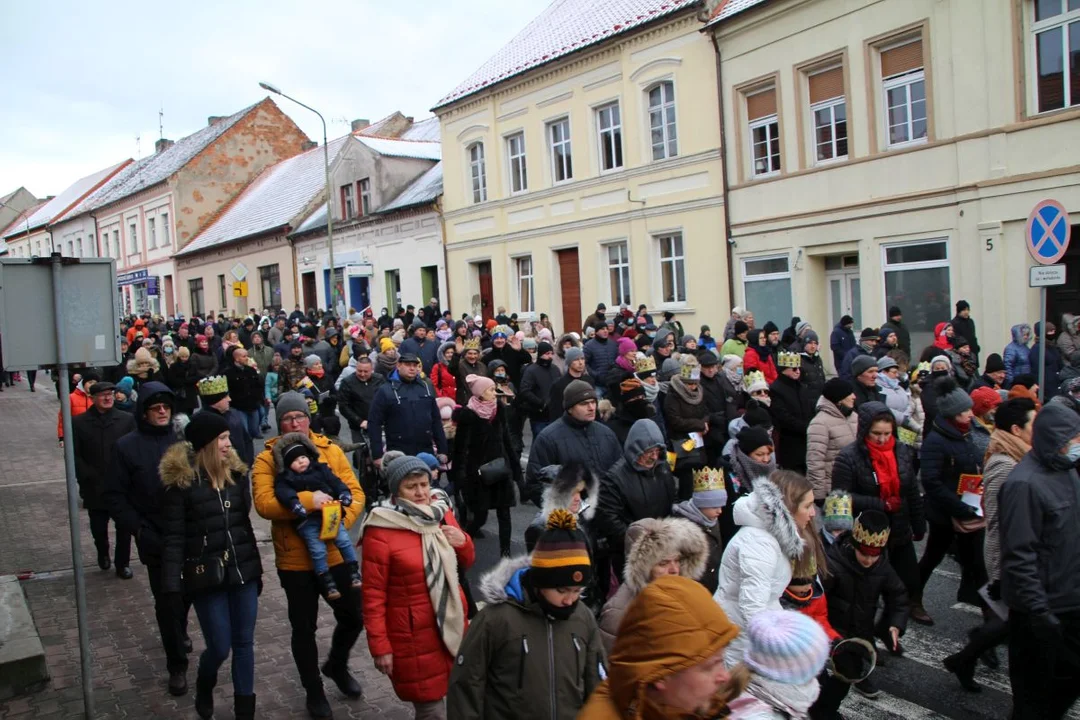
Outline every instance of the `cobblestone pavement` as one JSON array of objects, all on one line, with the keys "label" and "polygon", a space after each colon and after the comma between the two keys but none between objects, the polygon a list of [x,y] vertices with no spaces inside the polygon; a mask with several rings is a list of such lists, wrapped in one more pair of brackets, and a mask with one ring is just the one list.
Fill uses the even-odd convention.
[{"label": "cobblestone pavement", "polygon": [[[0,393],[0,574],[19,574],[46,652],[51,681],[41,691],[0,703],[0,718],[83,718],[78,637],[62,457],[55,435],[58,402],[47,374],[40,373],[37,393],[30,394],[25,381]],[[86,574],[92,656],[92,676],[97,718],[193,718],[194,669],[203,644],[193,610],[189,617],[189,630],[195,649],[188,676],[192,689],[186,697],[174,698],[166,692],[165,656],[160,646],[145,569],[133,559],[134,580],[124,581],[98,569],[86,514],[79,517]],[[274,571],[264,574],[265,588],[260,600],[256,637],[256,689],[259,718],[305,718],[304,695],[291,656],[285,598]],[[412,718],[412,709],[397,699],[387,678],[374,669],[363,635],[353,652],[351,668],[366,690],[363,699],[349,701],[329,682],[327,692],[336,717]],[[231,683],[226,662],[215,696],[218,720],[232,719]],[[325,658],[333,627],[333,616],[325,605],[320,616],[319,645]],[[265,568],[273,568],[273,548],[268,543],[261,546]],[[256,530],[268,531],[268,523],[255,516]]]}]

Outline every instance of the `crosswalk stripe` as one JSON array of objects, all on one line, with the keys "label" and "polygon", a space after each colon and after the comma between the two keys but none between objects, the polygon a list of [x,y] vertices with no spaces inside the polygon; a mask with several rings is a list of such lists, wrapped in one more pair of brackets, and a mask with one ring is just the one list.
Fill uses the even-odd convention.
[{"label": "crosswalk stripe", "polygon": [[841,714],[852,720],[948,720],[947,717],[922,706],[889,694],[883,691],[878,697],[871,700],[860,695],[852,689],[841,707]]}]

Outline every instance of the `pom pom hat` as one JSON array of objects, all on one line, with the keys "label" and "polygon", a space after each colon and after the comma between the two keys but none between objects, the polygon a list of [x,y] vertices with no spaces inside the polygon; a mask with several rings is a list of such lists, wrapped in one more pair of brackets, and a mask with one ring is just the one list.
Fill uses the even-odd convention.
[{"label": "pom pom hat", "polygon": [[591,581],[592,571],[585,535],[577,526],[576,517],[566,509],[555,509],[549,515],[545,529],[538,540],[530,560],[529,575],[534,588],[556,588],[585,586]]},{"label": "pom pom hat", "polygon": [[790,685],[803,685],[815,680],[825,665],[830,649],[829,639],[819,623],[808,616],[794,610],[761,611],[750,620],[746,629],[748,642],[744,662],[754,673],[779,683]]}]

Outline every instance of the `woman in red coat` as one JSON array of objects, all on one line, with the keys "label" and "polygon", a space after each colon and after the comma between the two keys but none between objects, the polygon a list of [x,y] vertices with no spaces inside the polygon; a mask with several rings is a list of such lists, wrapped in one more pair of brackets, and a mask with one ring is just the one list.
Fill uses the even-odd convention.
[{"label": "woman in red coat", "polygon": [[456,380],[454,374],[448,369],[448,364],[455,351],[455,344],[447,341],[440,346],[436,365],[431,370],[430,377],[437,396],[455,400],[457,396]]},{"label": "woman in red coat", "polygon": [[745,351],[743,364],[745,376],[755,370],[762,372],[768,384],[772,384],[778,377],[778,371],[768,343],[767,336],[763,330],[756,329],[750,331],[748,335],[748,345]]},{"label": "woman in red coat", "polygon": [[[384,466],[392,501],[372,509],[363,527],[363,607],[369,647],[377,669],[390,677],[397,697],[414,704],[417,718],[445,719],[444,703],[450,672],[467,626],[465,596],[458,582],[458,564],[467,569],[476,558],[472,539],[460,529],[444,492],[431,489],[429,467],[420,459],[403,455]],[[444,608],[437,622],[436,608]]]}]

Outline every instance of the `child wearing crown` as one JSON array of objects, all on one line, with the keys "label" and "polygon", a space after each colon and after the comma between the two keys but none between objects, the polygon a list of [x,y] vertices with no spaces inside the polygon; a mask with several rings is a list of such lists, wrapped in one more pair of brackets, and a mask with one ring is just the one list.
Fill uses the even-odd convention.
[{"label": "child wearing crown", "polygon": [[673,505],[671,514],[690,520],[699,526],[705,534],[708,543],[709,551],[706,568],[698,581],[714,594],[718,587],[718,572],[723,553],[723,541],[718,520],[728,502],[723,469],[717,468],[705,467],[693,472],[693,492],[690,499]]}]

